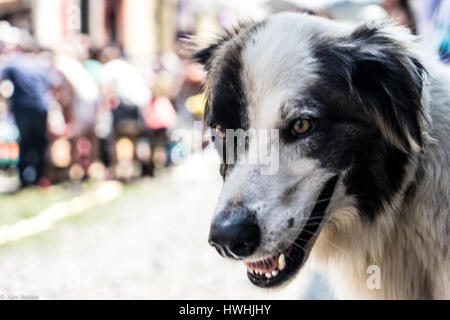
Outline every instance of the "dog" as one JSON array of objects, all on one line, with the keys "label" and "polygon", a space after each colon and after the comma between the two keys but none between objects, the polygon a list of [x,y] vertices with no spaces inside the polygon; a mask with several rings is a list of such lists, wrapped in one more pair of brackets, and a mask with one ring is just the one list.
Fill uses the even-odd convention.
[{"label": "dog", "polygon": [[[299,13],[280,13],[260,22],[242,24],[205,45],[198,46],[192,57],[206,70],[205,90],[206,96],[205,123],[211,130],[211,137],[223,160],[220,170],[224,183],[211,226],[209,241],[223,257],[244,262],[249,280],[260,288],[274,288],[286,284],[306,265],[328,276],[337,299],[449,299],[450,292],[450,77],[445,68],[422,54],[417,39],[404,28],[385,22],[370,22],[355,26],[345,25],[322,18]],[[239,161],[257,149],[268,147],[278,151],[278,168],[275,174],[264,174],[267,164]],[[250,130],[277,130],[277,138],[260,139],[244,133]],[[235,142],[244,136],[244,142],[239,149]]]}]

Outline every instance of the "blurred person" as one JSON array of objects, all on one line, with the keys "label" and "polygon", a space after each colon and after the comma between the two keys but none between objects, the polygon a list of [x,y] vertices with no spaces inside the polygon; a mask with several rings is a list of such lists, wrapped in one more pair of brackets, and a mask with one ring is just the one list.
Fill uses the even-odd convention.
[{"label": "blurred person", "polygon": [[5,62],[5,66],[0,75],[0,81],[9,80],[13,86],[13,91],[10,99],[11,109],[20,132],[20,160],[18,165],[22,187],[37,184],[43,176],[43,172],[45,165],[45,154],[47,143],[46,131],[48,104],[49,104],[48,95],[52,86],[51,77],[51,68],[45,61],[37,56],[32,52],[27,52],[26,47],[21,47],[19,43],[16,47],[9,52]]},{"label": "blurred person", "polygon": [[[20,149],[18,143],[20,136],[19,131],[12,115],[9,111],[7,105],[0,95],[0,170],[4,169],[8,169],[12,167],[17,167],[18,162],[19,158],[19,151]],[[9,172],[15,172],[13,170]]]},{"label": "blurred person", "polygon": [[21,39],[21,30],[15,27],[11,26],[9,22],[5,21],[0,21],[0,51],[2,55],[1,58],[9,57],[8,56],[16,51]]},{"label": "blurred person", "polygon": [[99,102],[100,92],[98,85],[85,68],[82,63],[68,55],[62,54],[55,56],[55,67],[68,81],[73,91],[72,111],[73,115],[73,120],[71,124],[73,135],[82,135],[93,130],[95,124],[97,103]]},{"label": "blurred person", "polygon": [[103,65],[99,74],[99,78],[103,91],[109,102],[113,115],[114,128],[118,125],[121,120],[132,119],[138,119],[139,109],[149,104],[151,100],[151,94],[149,86],[137,67],[131,63],[120,57],[121,58],[114,58]]},{"label": "blurred person", "polygon": [[103,66],[101,54],[102,54],[102,50],[92,47],[90,47],[88,51],[90,56],[83,62],[85,68],[93,79],[97,84],[100,90],[100,100],[97,109],[97,116],[95,130],[96,137],[99,141],[100,160],[106,167],[110,167],[110,155],[108,137],[110,135],[111,127],[111,122],[112,116],[104,97],[100,80],[100,74]]},{"label": "blurred person", "polygon": [[[81,166],[84,171],[83,179],[87,176],[89,168],[98,155],[98,141],[95,135],[95,128],[97,116],[97,110],[100,100],[100,89],[98,84],[80,61],[71,56],[64,54],[60,54],[55,57],[54,62],[56,70],[63,76],[62,86],[66,92],[71,93],[67,95],[61,94],[60,97],[66,100],[63,109],[66,114],[66,137],[72,142],[74,153],[73,165]],[[70,101],[67,97],[71,97]]]},{"label": "blurred person", "polygon": [[[117,148],[121,149],[121,141],[133,145],[131,149],[133,149],[137,141],[143,132],[142,109],[151,103],[152,94],[150,90],[150,85],[136,66],[125,60],[119,48],[115,46],[109,46],[104,49],[100,56],[100,62],[104,63],[99,72],[99,79],[103,96],[103,113],[108,110],[111,117],[111,127],[108,134],[104,136],[104,145],[109,147],[107,151],[109,154],[108,158],[116,165],[121,162]],[[127,156],[127,165],[134,160]],[[115,155],[111,150],[116,150]],[[131,178],[127,175],[125,179]],[[116,173],[116,176],[121,175]]]},{"label": "blurred person", "polygon": [[172,103],[168,97],[162,95],[156,97],[149,105],[143,108],[143,117],[145,125],[145,130],[153,152],[152,156],[149,162],[144,165],[144,174],[150,176],[154,176],[154,172],[155,168],[163,168],[169,165],[170,157],[168,152],[169,144],[170,144],[169,137],[170,129],[174,128],[177,122],[177,114]]},{"label": "blurred person", "polygon": [[103,65],[100,58],[101,50],[96,49],[94,48],[90,48],[89,51],[89,57],[83,62],[84,66],[89,73],[95,81],[99,84],[100,82],[100,71]]},{"label": "blurred person", "polygon": [[202,93],[202,85],[204,78],[204,74],[203,70],[199,68],[197,64],[190,63],[186,63],[184,67],[185,76],[184,79],[183,84],[175,101],[175,106],[181,118],[192,120],[202,116],[203,110],[197,110],[195,113],[194,110],[188,106],[188,100]]},{"label": "blurred person", "polygon": [[438,54],[440,59],[445,63],[450,64],[450,0],[422,0],[418,2],[417,10],[418,30],[423,40],[434,52]]}]

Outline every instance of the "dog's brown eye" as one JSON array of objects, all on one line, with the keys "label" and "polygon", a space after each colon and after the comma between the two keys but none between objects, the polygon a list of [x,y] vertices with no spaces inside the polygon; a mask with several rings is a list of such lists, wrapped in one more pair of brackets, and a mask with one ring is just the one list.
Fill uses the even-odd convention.
[{"label": "dog's brown eye", "polygon": [[310,132],[313,126],[313,124],[312,120],[306,119],[297,119],[292,125],[292,129],[291,127],[292,134],[297,135],[304,135]]},{"label": "dog's brown eye", "polygon": [[217,136],[221,138],[221,139],[225,139],[226,137],[226,130],[221,126],[217,125],[216,127],[215,125],[215,129]]}]

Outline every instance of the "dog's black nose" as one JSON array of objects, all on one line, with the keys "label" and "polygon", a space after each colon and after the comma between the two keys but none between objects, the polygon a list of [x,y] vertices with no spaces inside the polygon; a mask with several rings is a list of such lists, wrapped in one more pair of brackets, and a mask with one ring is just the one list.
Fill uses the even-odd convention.
[{"label": "dog's black nose", "polygon": [[217,249],[222,254],[224,254],[232,258],[244,258],[253,254],[259,245],[261,240],[261,232],[259,227],[254,219],[245,215],[239,214],[232,214],[228,216],[222,216],[217,217],[211,228],[209,243]]}]

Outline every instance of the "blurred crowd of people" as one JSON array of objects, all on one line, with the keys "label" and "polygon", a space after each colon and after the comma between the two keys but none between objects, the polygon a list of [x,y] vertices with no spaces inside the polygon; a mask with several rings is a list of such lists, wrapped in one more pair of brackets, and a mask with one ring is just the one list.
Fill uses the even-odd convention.
[{"label": "blurred crowd of people", "polygon": [[31,185],[47,186],[67,179],[80,180],[90,177],[97,179],[117,178],[126,180],[145,175],[154,175],[154,169],[170,165],[170,149],[174,147],[168,137],[171,129],[183,122],[187,123],[202,116],[202,100],[197,98],[199,106],[190,111],[186,107],[187,100],[200,94],[203,72],[189,61],[181,48],[179,53],[168,53],[152,59],[151,67],[143,69],[129,61],[119,46],[111,45],[100,49],[91,47],[89,36],[79,35],[71,41],[51,50],[42,50],[28,32],[14,27],[3,21],[0,26],[0,168],[17,167],[22,188]]},{"label": "blurred crowd of people", "polygon": [[[88,35],[78,34],[68,41],[52,49],[40,49],[37,42],[27,30],[17,28],[4,21],[0,21],[0,170],[17,167],[22,187],[36,185],[47,186],[67,179],[82,180],[89,177],[97,179],[116,178],[126,180],[145,175],[154,175],[154,169],[171,165],[170,154],[176,143],[168,139],[170,130],[177,126],[192,127],[192,119],[201,119],[204,101],[201,91],[201,83],[204,75],[197,65],[191,63],[181,41],[174,39],[176,51],[153,57],[145,57],[152,62],[138,67],[135,61],[128,59],[121,47],[113,44],[100,48],[94,47]],[[383,11],[383,16],[388,15],[420,36],[425,43],[445,63],[450,63],[450,0],[382,0],[378,6],[367,5],[371,13]],[[268,1],[274,5],[271,11],[296,10],[334,18],[329,9],[316,13],[291,5],[287,7]],[[218,24],[225,28],[231,28],[234,20],[229,10],[223,10],[218,16]],[[347,15],[355,2],[342,0],[344,7],[342,20],[356,19]],[[179,21],[192,20],[192,11],[181,10]]]}]

